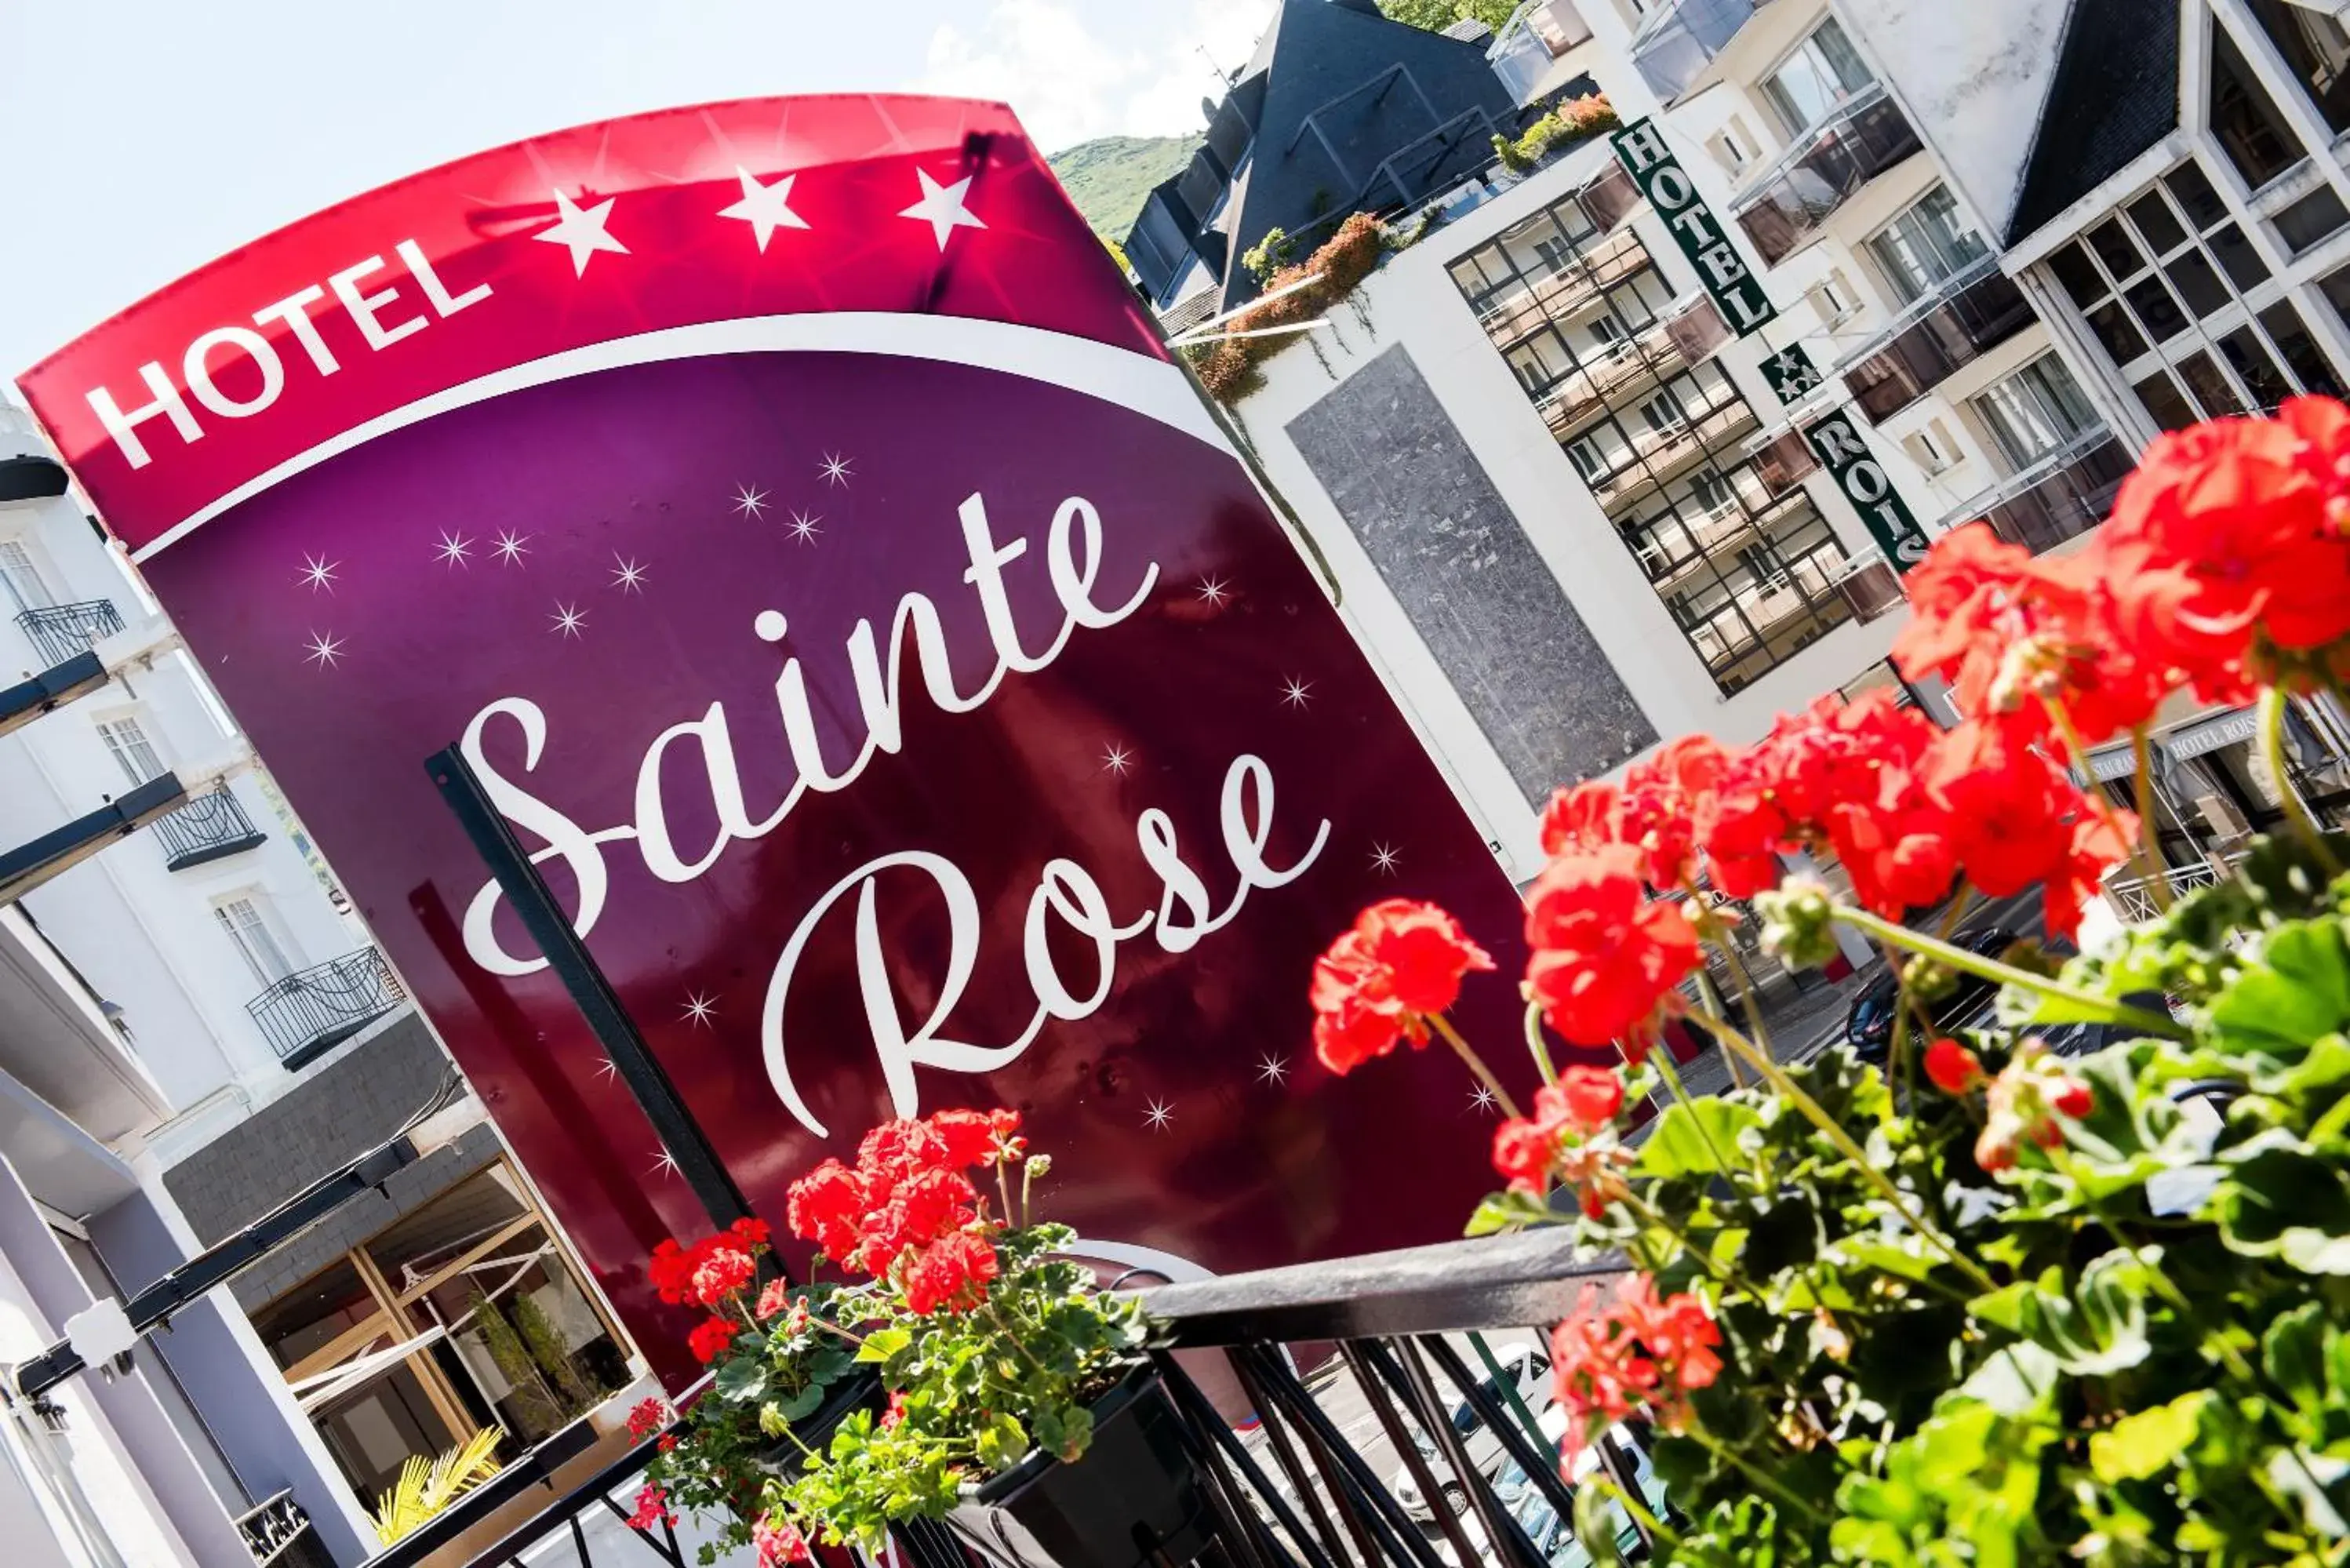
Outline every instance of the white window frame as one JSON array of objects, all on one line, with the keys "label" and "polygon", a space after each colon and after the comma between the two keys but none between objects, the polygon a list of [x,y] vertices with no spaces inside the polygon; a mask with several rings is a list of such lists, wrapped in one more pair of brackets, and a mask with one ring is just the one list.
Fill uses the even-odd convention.
[{"label": "white window frame", "polygon": [[[248,885],[214,896],[210,902],[218,927],[232,944],[261,989],[266,990],[307,967],[301,950],[284,923],[266,890],[258,885]],[[255,930],[270,951],[257,953],[246,932]],[[270,974],[265,959],[272,957],[285,966],[283,974]],[[240,904],[251,912],[251,921],[243,921],[235,910]]]},{"label": "white window frame", "polygon": [[[0,614],[11,618],[21,612],[57,606],[60,601],[38,546],[29,535],[22,533],[0,538]],[[30,577],[30,587],[39,591],[39,604],[26,603],[19,572]]]},{"label": "white window frame", "polygon": [[[125,787],[134,789],[173,770],[168,747],[159,740],[161,731],[144,704],[116,707],[92,715],[93,728],[100,742],[127,781]],[[132,761],[140,752],[154,763],[153,770],[140,777]],[[121,726],[129,726],[130,738],[125,738],[118,732]]]}]

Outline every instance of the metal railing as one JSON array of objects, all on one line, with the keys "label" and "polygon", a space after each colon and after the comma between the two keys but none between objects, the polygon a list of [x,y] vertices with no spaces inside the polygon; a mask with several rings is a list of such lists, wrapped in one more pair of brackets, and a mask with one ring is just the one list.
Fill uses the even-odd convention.
[{"label": "metal railing", "polygon": [[1944,530],[1980,519],[1987,521],[2002,538],[2039,554],[2090,531],[2105,519],[2118,486],[2135,466],[2126,445],[2100,425],[2076,438],[2066,446],[1952,510],[1941,522]]},{"label": "metal railing", "polygon": [[370,947],[286,976],[247,1003],[246,1009],[285,1065],[291,1069],[303,1065],[404,1003],[407,997],[380,952]]},{"label": "metal railing", "polygon": [[281,1491],[246,1512],[235,1521],[258,1568],[274,1563],[312,1528],[310,1518],[290,1491]]},{"label": "metal railing", "polygon": [[122,632],[127,627],[119,610],[109,600],[99,599],[23,610],[14,618],[32,641],[47,670],[61,664],[91,649],[99,639]]},{"label": "metal railing", "polygon": [[1797,138],[1771,166],[1749,182],[1731,202],[1731,210],[1767,265],[1777,265],[1818,231],[1826,218],[1872,179],[1922,150],[1922,141],[1880,83],[1875,83]]},{"label": "metal railing", "polygon": [[1845,361],[1842,377],[1856,401],[1871,422],[1879,422],[1918,399],[1959,369],[2023,329],[2036,319],[2031,306],[2013,281],[2000,270],[1998,257],[1988,254],[1954,274],[1933,292],[1911,306],[1869,345]]},{"label": "metal railing", "polygon": [[155,821],[151,827],[165,849],[168,869],[180,870],[224,857],[260,845],[266,836],[255,826],[225,783],[212,792]]},{"label": "metal railing", "polygon": [[1687,93],[1768,0],[1663,0],[1630,43],[1633,60],[1645,80],[1668,108]]},{"label": "metal railing", "polygon": [[[2115,879],[2105,886],[2105,894],[2124,923],[2134,926],[2150,923],[2158,918],[2163,909],[2152,894],[2153,879],[2143,877]],[[2208,861],[2199,861],[2168,872],[2162,878],[2173,899],[2199,888],[2219,885],[2226,874]]]},{"label": "metal railing", "polygon": [[1636,235],[1627,233],[1593,252],[1581,254],[1548,276],[1534,282],[1521,281],[1501,296],[1489,296],[1476,306],[1480,324],[1495,348],[1506,350],[1543,327],[1572,317],[1603,300],[1606,291],[1651,265],[1650,255]]}]

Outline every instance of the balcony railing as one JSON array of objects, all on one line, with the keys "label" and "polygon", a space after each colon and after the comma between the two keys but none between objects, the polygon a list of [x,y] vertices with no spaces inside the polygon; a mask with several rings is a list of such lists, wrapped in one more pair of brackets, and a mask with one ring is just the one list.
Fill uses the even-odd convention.
[{"label": "balcony railing", "polygon": [[255,1568],[268,1568],[312,1527],[309,1516],[289,1490],[279,1492],[235,1521],[254,1560]]},{"label": "balcony railing", "polygon": [[1550,276],[1484,302],[1478,309],[1480,322],[1496,348],[1506,350],[1546,324],[1569,317],[1600,301],[1604,291],[1649,265],[1648,252],[1635,236],[1627,234],[1592,253],[1581,255]]},{"label": "balcony railing", "polygon": [[1767,0],[1664,0],[1634,38],[1631,47],[1634,62],[1651,88],[1667,106],[1687,94]]},{"label": "balcony railing", "polygon": [[253,823],[229,788],[225,784],[155,821],[151,826],[165,849],[168,869],[181,870],[228,857],[260,845],[265,836]]},{"label": "balcony railing", "polygon": [[2091,530],[2106,518],[2117,488],[2134,467],[2127,447],[2099,426],[2067,446],[1953,510],[1942,522],[1945,529],[1980,519],[1988,521],[2000,537],[2040,554]]},{"label": "balcony railing", "polygon": [[1629,500],[1668,482],[1690,460],[1716,442],[1729,440],[1757,421],[1752,407],[1742,399],[1735,399],[1663,431],[1645,431],[1623,463],[1607,474],[1588,483],[1590,490],[1605,509],[1615,510]]},{"label": "balcony railing", "polygon": [[287,1069],[299,1068],[402,1004],[407,999],[385,959],[371,947],[286,976],[247,1003],[247,1010]]},{"label": "balcony railing", "polygon": [[1620,343],[1604,358],[1596,358],[1539,399],[1538,405],[1555,437],[1565,439],[1574,429],[1633,389],[1663,379],[1704,358],[1729,337],[1728,331],[1710,301],[1700,298],[1686,311],[1659,321]]},{"label": "balcony railing", "polygon": [[1771,167],[1753,179],[1731,205],[1766,265],[1778,265],[1817,233],[1827,217],[1876,176],[1922,150],[1920,139],[1880,83],[1875,84],[1797,139]]},{"label": "balcony railing", "polygon": [[1869,421],[1877,423],[1913,401],[1957,370],[2032,324],[2035,318],[2031,306],[2012,280],[2000,271],[1997,257],[1986,256],[1956,273],[1935,292],[1909,307],[1873,345],[1846,363],[1843,379]]},{"label": "balcony railing", "polygon": [[16,617],[16,624],[25,631],[44,661],[42,669],[54,668],[89,649],[99,639],[122,632],[126,623],[110,600],[99,599],[24,610]]}]

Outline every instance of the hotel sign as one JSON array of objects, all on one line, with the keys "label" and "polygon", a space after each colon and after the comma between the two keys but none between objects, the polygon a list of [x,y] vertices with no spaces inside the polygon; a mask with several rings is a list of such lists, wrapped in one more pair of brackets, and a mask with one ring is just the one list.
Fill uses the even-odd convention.
[{"label": "hotel sign", "polygon": [[1840,410],[1806,428],[1807,440],[1892,565],[1905,570],[1923,559],[1929,543],[1882,465],[1862,440],[1849,410]]},{"label": "hotel sign", "polygon": [[1670,231],[1736,336],[1749,337],[1778,316],[1762,284],[1746,263],[1666,143],[1660,127],[1645,119],[1618,131],[1610,139],[1620,162]]}]

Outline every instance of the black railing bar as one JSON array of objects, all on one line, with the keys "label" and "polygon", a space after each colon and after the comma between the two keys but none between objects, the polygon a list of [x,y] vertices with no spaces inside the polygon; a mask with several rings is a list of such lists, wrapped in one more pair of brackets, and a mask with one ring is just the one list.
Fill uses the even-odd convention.
[{"label": "black railing bar", "polygon": [[[654,1536],[651,1530],[629,1523],[631,1513],[613,1500],[608,1491],[599,1491],[596,1500],[651,1551],[676,1568],[684,1568],[681,1549],[678,1543],[674,1527],[665,1514],[659,1521],[667,1543]],[[581,1552],[583,1568],[590,1568],[585,1547],[584,1530],[579,1521],[579,1511],[575,1510],[567,1518]]]},{"label": "black railing bar", "polygon": [[1289,1266],[1152,1288],[1142,1295],[1146,1309],[1155,1321],[1152,1344],[1167,1349],[1226,1347],[1261,1341],[1279,1344],[1481,1329],[1503,1329],[1556,1321],[1571,1314],[1581,1284],[1626,1272],[1619,1255],[1579,1259],[1571,1230],[1544,1229]]},{"label": "black railing bar", "polygon": [[1419,1342],[1448,1380],[1460,1389],[1481,1420],[1492,1430],[1512,1459],[1527,1474],[1562,1519],[1573,1519],[1574,1492],[1561,1476],[1558,1457],[1546,1444],[1531,1444],[1471,1374],[1452,1347],[1439,1335],[1425,1335]]},{"label": "black railing bar", "polygon": [[1537,1418],[1527,1404],[1515,1378],[1507,1376],[1482,1332],[1471,1331],[1464,1335],[1496,1387],[1502,1389],[1507,1406],[1519,1421],[1528,1441],[1539,1449],[1548,1442]]},{"label": "black railing bar", "polygon": [[[1335,1563],[1354,1568],[1346,1547],[1346,1542],[1331,1515],[1320,1485],[1308,1476],[1283,1417],[1265,1402],[1253,1400],[1266,1441],[1312,1520]],[[1377,1568],[1378,1558],[1358,1521],[1346,1513],[1347,1528],[1355,1534],[1353,1543],[1366,1568]]]},{"label": "black railing bar", "polygon": [[[1432,1436],[1460,1476],[1498,1560],[1514,1559],[1523,1568],[1549,1568],[1514,1513],[1503,1504],[1482,1471],[1471,1462],[1461,1436],[1448,1418],[1431,1428]],[[1398,1339],[1391,1351],[1403,1382],[1414,1391],[1419,1403],[1434,1412],[1443,1404],[1420,1356],[1409,1339]],[[1390,1350],[1382,1343],[1371,1347],[1384,1375],[1390,1370],[1387,1364]]]},{"label": "black railing bar", "polygon": [[1599,1465],[1608,1474],[1625,1500],[1637,1500],[1638,1507],[1626,1506],[1625,1511],[1648,1554],[1653,1555],[1657,1539],[1642,1517],[1647,1506],[1646,1496],[1638,1486],[1635,1467],[1627,1461],[1613,1433],[1602,1433],[1595,1446]]},{"label": "black railing bar", "polygon": [[[1443,1533],[1461,1565],[1476,1563],[1480,1555],[1459,1516],[1450,1506],[1443,1490],[1362,1347],[1374,1343],[1351,1341],[1340,1344],[1339,1349],[1378,1423],[1418,1487],[1438,1529]],[[1432,1434],[1442,1417],[1414,1401],[1414,1414],[1423,1430]],[[1457,1463],[1454,1468],[1465,1492],[1471,1478]]]},{"label": "black railing bar", "polygon": [[1390,1553],[1420,1568],[1445,1568],[1440,1560],[1399,1505],[1293,1375],[1260,1346],[1252,1345],[1238,1351],[1237,1355],[1253,1359],[1257,1374],[1274,1398],[1282,1403],[1315,1443],[1336,1461],[1346,1483],[1367,1507],[1366,1517]]},{"label": "black railing bar", "polygon": [[556,1469],[592,1449],[597,1438],[591,1421],[581,1416],[517,1456],[495,1474],[370,1561],[367,1568],[410,1568],[536,1487],[554,1491]]},{"label": "black railing bar", "polygon": [[1242,1568],[1294,1568],[1295,1559],[1290,1555],[1271,1556],[1266,1553],[1270,1539],[1262,1518],[1245,1503],[1238,1484],[1222,1457],[1211,1445],[1203,1446],[1186,1434],[1185,1446],[1199,1467],[1204,1487],[1232,1554],[1238,1558]]},{"label": "black railing bar", "polygon": [[[646,1467],[656,1451],[657,1435],[635,1445],[507,1533],[504,1537],[475,1556],[475,1563],[518,1560],[523,1552],[556,1532],[586,1505],[581,1500],[590,1496],[602,1497],[616,1485]],[[366,1568],[410,1568],[428,1553],[407,1554],[405,1541],[369,1562]],[[479,1517],[467,1510],[463,1529],[479,1522]],[[462,1499],[439,1519],[466,1508],[467,1499]]]},{"label": "black railing bar", "polygon": [[1153,1358],[1183,1418],[1178,1425],[1195,1436],[1203,1432],[1261,1499],[1289,1536],[1294,1546],[1307,1554],[1314,1568],[1335,1567],[1216,1409],[1171,1355],[1154,1352]]},{"label": "black railing bar", "polygon": [[[1227,1352],[1227,1358],[1261,1418],[1281,1422],[1284,1436],[1303,1449],[1313,1463],[1321,1481],[1317,1496],[1324,1497],[1342,1521],[1366,1568],[1377,1568],[1391,1560],[1357,1503],[1346,1475],[1336,1465],[1333,1457],[1289,1426],[1269,1391],[1253,1376],[1243,1359]],[[1334,1356],[1326,1364],[1333,1369],[1332,1380],[1344,1369],[1344,1362]],[[1294,1360],[1284,1346],[1284,1364],[1294,1368]]]}]

